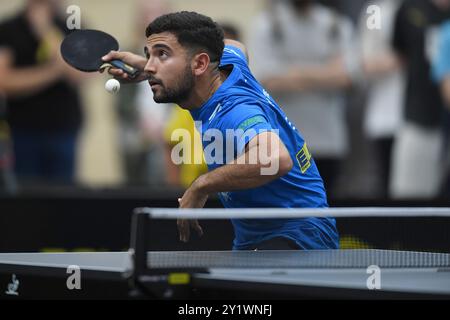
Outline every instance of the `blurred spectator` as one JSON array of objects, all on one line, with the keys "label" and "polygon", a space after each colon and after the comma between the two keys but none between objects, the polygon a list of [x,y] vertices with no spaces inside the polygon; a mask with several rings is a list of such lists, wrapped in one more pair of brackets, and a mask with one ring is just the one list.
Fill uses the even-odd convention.
[{"label": "blurred spectator", "polygon": [[226,22],[221,22],[220,25],[224,33],[224,38],[226,39],[230,39],[238,41],[241,41],[240,31],[238,29],[234,24]]},{"label": "blurred spectator", "polygon": [[[193,181],[201,175],[209,171],[204,160],[202,146],[202,139],[196,128],[190,112],[177,106],[173,109],[165,129],[165,139],[167,144],[166,153],[167,175],[167,180],[168,184],[174,187],[182,187],[186,188],[190,186]],[[191,156],[187,158],[188,162],[177,165],[173,162],[171,156],[174,145],[181,145],[183,150],[189,149],[191,152]],[[185,129],[191,140],[173,141],[172,138],[172,133],[178,129]],[[201,163],[196,163],[195,159],[202,159]]]},{"label": "blurred spectator", "polygon": [[0,47],[10,52],[12,58],[5,72],[6,81],[2,81],[2,90],[7,98],[7,118],[12,131],[15,159],[15,171],[21,183],[32,182],[47,182],[69,184],[73,182],[77,136],[82,122],[82,115],[76,83],[80,80],[80,73],[65,64],[59,54],[59,47],[64,34],[69,32],[58,7],[58,0],[28,0],[24,9],[18,15],[0,23]]},{"label": "blurred spectator", "polygon": [[12,144],[10,134],[10,130],[6,120],[6,103],[4,99],[0,95],[0,194],[3,193],[14,194],[17,190],[17,188],[15,176],[13,172],[13,159]]},{"label": "blurred spectator", "polygon": [[438,195],[443,173],[441,160],[442,144],[442,126],[443,104],[438,85],[431,79],[431,65],[436,55],[439,26],[445,20],[450,18],[450,0],[406,0],[399,9],[396,17],[393,44],[396,51],[405,64],[407,72],[407,86],[405,100],[404,123],[400,128],[394,144],[391,193],[394,198],[419,198],[426,199],[433,198]]},{"label": "blurred spectator", "polygon": [[[127,185],[160,185],[166,183],[166,170],[164,154],[165,150],[164,135],[164,126],[171,111],[174,106],[166,104],[158,104],[154,102],[152,93],[146,81],[136,86],[124,85],[119,93],[116,107],[119,117],[119,137],[123,168]],[[140,0],[136,8],[136,22],[134,35],[138,35],[129,51],[142,52],[145,45],[145,30],[148,24],[157,17],[170,11],[166,0]]]},{"label": "blurred spectator", "polygon": [[441,89],[445,104],[449,110],[450,106],[450,21],[446,21],[442,26],[439,35],[439,46],[437,59],[434,61],[433,70],[433,75],[434,79],[438,81],[442,85]]},{"label": "blurred spectator", "polygon": [[381,29],[369,29],[367,25],[368,16],[366,10],[363,10],[359,24],[360,41],[364,64],[364,70],[368,81],[367,100],[364,123],[364,129],[365,133],[373,143],[374,151],[373,165],[377,168],[376,172],[379,182],[379,195],[387,198],[389,189],[392,147],[395,135],[401,124],[405,84],[405,76],[400,63],[391,45],[393,34],[395,16],[402,0],[380,0],[370,3],[381,8]]},{"label": "blurred spectator", "polygon": [[[6,103],[4,93],[0,91],[0,193],[14,193],[16,190],[16,184],[12,167],[13,161],[12,146],[10,136],[10,131],[9,126],[6,120]],[[4,50],[0,50],[0,82],[4,81],[7,81],[6,76],[6,71],[10,63],[11,58],[9,53]],[[0,88],[3,87],[1,83],[0,84]]]},{"label": "blurred spectator", "polygon": [[[367,3],[371,4],[374,2],[370,0],[357,0],[359,1],[351,0],[319,0],[323,4],[329,6],[335,9],[339,12],[343,14],[347,17],[351,19],[354,24],[357,24],[359,20],[361,11],[365,8],[367,8]],[[397,0],[392,0],[395,1]],[[402,1],[404,0],[399,0]]]},{"label": "blurred spectator", "polygon": [[450,181],[449,177],[450,159],[450,96],[450,21],[448,21],[442,25],[439,36],[439,47],[437,57],[433,66],[433,77],[438,82],[441,87],[441,90],[445,105],[447,109],[445,113],[445,133],[444,137],[445,143],[444,154],[445,172],[444,176],[446,179],[443,184],[444,186],[443,195],[448,197],[450,190]]},{"label": "blurred spectator", "polygon": [[353,54],[353,28],[351,22],[336,12],[312,0],[300,0],[278,1],[269,1],[269,7],[256,19],[250,43],[250,61],[254,73],[286,113],[288,117],[303,134],[314,157],[329,194],[334,198],[333,191],[334,183],[341,168],[342,161],[347,156],[349,145],[345,110],[346,104],[345,89],[351,86],[357,65]]}]

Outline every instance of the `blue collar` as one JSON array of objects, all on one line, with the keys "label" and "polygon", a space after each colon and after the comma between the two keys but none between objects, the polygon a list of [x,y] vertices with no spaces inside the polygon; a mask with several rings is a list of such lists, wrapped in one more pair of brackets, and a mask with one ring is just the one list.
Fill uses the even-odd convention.
[{"label": "blue collar", "polygon": [[[233,65],[233,69],[228,77],[221,85],[211,97],[200,107],[189,111],[190,112],[194,120],[208,119],[214,111],[213,107],[215,108],[217,100],[224,95],[229,88],[234,85],[241,76],[241,72],[239,68],[235,65]],[[220,66],[223,67],[225,66]]]}]

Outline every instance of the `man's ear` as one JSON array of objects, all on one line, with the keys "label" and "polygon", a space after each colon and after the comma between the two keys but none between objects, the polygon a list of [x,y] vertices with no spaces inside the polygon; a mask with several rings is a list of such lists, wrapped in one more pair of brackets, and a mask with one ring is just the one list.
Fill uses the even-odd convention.
[{"label": "man's ear", "polygon": [[194,58],[192,62],[192,66],[193,74],[196,76],[200,76],[204,74],[207,70],[210,64],[210,58],[208,54],[203,52],[204,53],[199,53],[194,56]]}]

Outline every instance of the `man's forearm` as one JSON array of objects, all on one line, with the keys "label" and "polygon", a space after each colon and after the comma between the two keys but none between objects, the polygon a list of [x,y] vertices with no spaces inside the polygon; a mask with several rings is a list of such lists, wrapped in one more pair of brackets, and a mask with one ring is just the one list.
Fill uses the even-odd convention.
[{"label": "man's forearm", "polygon": [[298,71],[296,77],[295,75],[290,83],[294,90],[300,88],[304,90],[327,89],[339,89],[349,87],[351,84],[351,79],[341,59],[337,59],[325,65],[306,68]]},{"label": "man's forearm", "polygon": [[7,72],[5,80],[2,85],[2,89],[6,95],[14,96],[31,94],[39,91],[45,88],[58,79],[61,75],[59,67],[56,65],[44,65],[46,66],[41,66],[23,69],[12,69]]},{"label": "man's forearm", "polygon": [[285,75],[272,77],[263,81],[263,85],[270,91],[277,92],[293,92],[315,90],[327,90],[340,89],[349,87],[352,83],[350,77],[342,65],[338,63],[334,63],[325,66],[302,68],[304,69],[296,69]]},{"label": "man's forearm", "polygon": [[370,77],[376,77],[388,73],[402,69],[402,62],[399,56],[393,52],[388,51],[383,53],[376,56],[372,56],[364,59],[363,66],[365,74]]},{"label": "man's forearm", "polygon": [[446,107],[447,105],[447,110],[450,110],[450,77],[448,77],[443,81],[442,86],[442,92],[444,99]]},{"label": "man's forearm", "polygon": [[249,164],[249,152],[242,155],[232,163],[225,165],[199,177],[192,185],[204,194],[211,194],[219,192],[224,192],[242,190],[256,188],[264,185],[288,173],[293,168],[293,162],[284,146],[278,156],[271,157],[269,161],[262,163],[259,160],[257,164]]},{"label": "man's forearm", "polygon": [[240,164],[227,164],[201,176],[194,182],[195,187],[203,194],[211,194],[220,192],[224,192],[242,190],[256,188],[266,184],[279,177],[275,175],[270,176],[261,174],[262,165]]},{"label": "man's forearm", "polygon": [[285,146],[276,134],[269,132],[265,132],[252,139],[247,145],[245,153],[240,156],[232,162],[199,177],[190,187],[200,194],[207,195],[214,193],[250,189],[259,187],[287,174],[293,167],[293,162],[289,153]]}]

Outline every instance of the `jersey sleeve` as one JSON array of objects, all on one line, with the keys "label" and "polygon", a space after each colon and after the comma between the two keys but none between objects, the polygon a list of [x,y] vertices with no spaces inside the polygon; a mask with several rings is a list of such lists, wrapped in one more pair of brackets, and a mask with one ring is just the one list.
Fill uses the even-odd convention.
[{"label": "jersey sleeve", "polygon": [[221,61],[220,66],[221,67],[228,65],[237,65],[242,69],[247,71],[250,72],[248,64],[248,62],[245,55],[242,51],[242,50],[234,46],[230,45],[226,45],[224,49]]},{"label": "jersey sleeve", "polygon": [[235,148],[234,148],[236,156],[238,156],[244,153],[246,145],[254,138],[258,135],[264,132],[272,131],[273,129],[262,109],[257,105],[244,104],[233,108],[222,116],[219,125],[222,132],[226,132],[226,130],[232,130],[235,137]]},{"label": "jersey sleeve", "polygon": [[441,29],[440,33],[439,46],[437,57],[434,61],[432,71],[433,79],[438,82],[443,81],[446,77],[450,75],[450,22],[446,22]]}]

